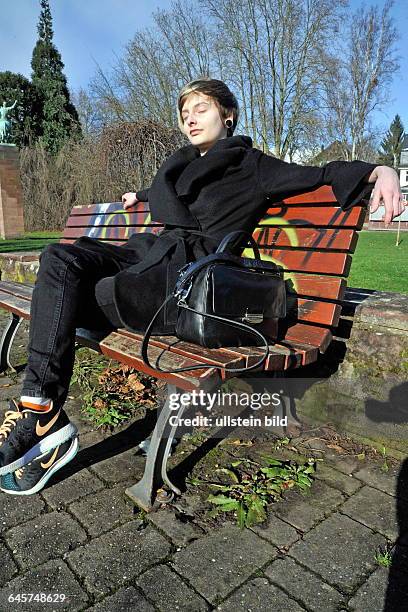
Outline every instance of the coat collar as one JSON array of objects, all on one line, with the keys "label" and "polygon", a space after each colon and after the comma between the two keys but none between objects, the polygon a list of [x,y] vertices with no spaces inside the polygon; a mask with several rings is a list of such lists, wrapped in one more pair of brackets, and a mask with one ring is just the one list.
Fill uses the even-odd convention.
[{"label": "coat collar", "polygon": [[246,151],[252,147],[252,138],[239,135],[219,140],[202,156],[198,148],[192,145],[188,145],[179,149],[162,164],[155,177],[149,190],[149,204],[152,220],[181,227],[198,228],[198,223],[188,209],[188,204],[195,200],[203,186],[222,178],[227,168],[231,166],[239,165]]}]

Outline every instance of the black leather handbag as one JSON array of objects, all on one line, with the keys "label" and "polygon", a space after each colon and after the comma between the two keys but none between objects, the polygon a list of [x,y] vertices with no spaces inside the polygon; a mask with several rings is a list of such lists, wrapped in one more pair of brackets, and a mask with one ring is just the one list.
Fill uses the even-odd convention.
[{"label": "black leather handbag", "polygon": [[[176,335],[179,339],[208,348],[235,347],[252,345],[263,346],[265,352],[261,359],[253,365],[243,368],[226,368],[219,366],[211,366],[231,372],[243,372],[259,367],[267,358],[269,351],[268,341],[276,339],[273,332],[277,329],[277,320],[286,316],[286,292],[282,268],[273,263],[261,259],[257,244],[248,232],[236,231],[224,236],[216,252],[184,266],[179,271],[179,276],[172,294],[168,296],[154,316],[146,330],[143,340],[141,353],[144,363],[150,367],[159,371],[172,373],[200,369],[203,365],[179,368],[174,370],[165,370],[150,364],[147,353],[148,342],[155,319],[170,299],[177,299],[177,310]],[[255,258],[244,258],[225,251],[241,237],[246,237],[254,251]]]}]

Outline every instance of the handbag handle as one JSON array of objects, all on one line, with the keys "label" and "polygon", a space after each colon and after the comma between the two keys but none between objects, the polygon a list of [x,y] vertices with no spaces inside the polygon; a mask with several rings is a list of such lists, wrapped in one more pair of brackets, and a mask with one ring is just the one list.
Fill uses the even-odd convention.
[{"label": "handbag handle", "polygon": [[250,243],[252,249],[253,249],[256,259],[261,259],[259,249],[257,244],[250,233],[242,230],[238,230],[231,232],[225,236],[221,241],[215,253],[221,253],[225,252],[230,243],[234,242],[238,236],[245,237]]},{"label": "handbag handle", "polygon": [[[211,315],[207,313],[203,313],[191,308],[181,301],[177,304],[190,311],[203,316],[221,321],[233,326],[238,327],[254,334],[262,340],[265,350],[264,355],[256,363],[244,368],[226,368],[222,366],[212,365],[210,367],[228,372],[240,373],[255,369],[264,363],[269,353],[269,347],[267,339],[257,330],[243,323],[226,319],[217,315]],[[180,368],[172,370],[166,370],[156,366],[152,366],[148,359],[147,350],[152,327],[161,310],[163,309],[170,299],[175,298],[174,294],[170,294],[156,312],[149,324],[143,338],[141,350],[141,355],[144,362],[147,366],[154,370],[166,373],[173,373],[189,371],[203,368],[206,364]]]}]

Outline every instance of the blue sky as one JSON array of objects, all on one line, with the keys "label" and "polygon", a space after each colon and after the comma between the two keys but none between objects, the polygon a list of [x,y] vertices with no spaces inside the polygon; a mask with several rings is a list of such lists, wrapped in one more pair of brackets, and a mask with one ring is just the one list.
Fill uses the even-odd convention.
[{"label": "blue sky", "polygon": [[[77,90],[81,87],[86,88],[96,69],[96,62],[106,69],[115,62],[115,55],[120,56],[126,43],[132,38],[136,30],[152,25],[152,12],[159,8],[168,9],[171,5],[171,0],[51,0],[54,28],[54,40],[62,56],[69,85],[72,90]],[[11,2],[2,0],[0,23],[0,71],[10,70],[30,77],[30,63],[32,50],[37,38],[36,26],[40,9],[38,0],[15,0]],[[387,127],[395,115],[399,112],[408,133],[408,0],[395,0],[393,14],[401,34],[399,45],[401,69],[395,77],[390,93],[392,100],[385,111],[376,115],[376,122]],[[364,0],[351,0],[350,4],[354,8],[362,4]],[[380,0],[378,5],[382,6],[384,0]]]}]

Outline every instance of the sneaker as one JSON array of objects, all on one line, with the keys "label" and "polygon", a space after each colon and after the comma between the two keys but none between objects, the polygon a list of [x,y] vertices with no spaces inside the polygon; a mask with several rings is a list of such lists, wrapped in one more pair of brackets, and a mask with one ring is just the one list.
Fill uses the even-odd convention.
[{"label": "sneaker", "polygon": [[46,410],[41,411],[30,408],[11,400],[9,405],[10,410],[6,412],[3,423],[0,427],[0,476],[14,471],[73,437],[77,434],[77,428],[70,420],[62,408],[53,409],[53,401]]},{"label": "sneaker", "polygon": [[75,457],[79,449],[78,438],[76,435],[74,438],[62,443],[52,450],[35,459],[31,462],[11,473],[8,473],[0,477],[0,490],[7,493],[15,495],[29,495],[37,493],[42,489],[53,474],[60,469]]}]

